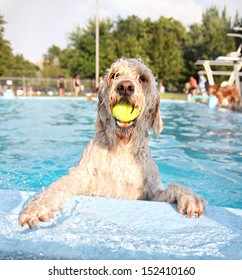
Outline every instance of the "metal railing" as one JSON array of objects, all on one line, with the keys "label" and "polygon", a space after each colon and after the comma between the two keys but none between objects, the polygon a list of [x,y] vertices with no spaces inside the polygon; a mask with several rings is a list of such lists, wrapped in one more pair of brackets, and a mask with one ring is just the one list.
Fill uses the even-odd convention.
[{"label": "metal railing", "polygon": [[[57,83],[57,79],[49,78],[36,78],[26,77],[0,77],[0,95],[2,95],[4,91],[8,90],[12,90],[14,94],[19,96],[23,95],[25,96],[32,95],[38,95],[36,96],[45,95],[58,95]],[[85,95],[85,94],[94,92],[95,86],[95,80],[87,79],[81,79],[81,88],[80,95]],[[65,95],[69,96],[74,95],[74,90],[72,84],[72,79],[66,79],[67,86],[65,90]]]}]

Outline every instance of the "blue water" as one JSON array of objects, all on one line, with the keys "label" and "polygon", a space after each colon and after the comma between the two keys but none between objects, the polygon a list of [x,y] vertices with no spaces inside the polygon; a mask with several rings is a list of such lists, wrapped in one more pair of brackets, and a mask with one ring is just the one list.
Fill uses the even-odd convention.
[{"label": "blue water", "polygon": [[[166,187],[170,182],[180,182],[203,196],[212,205],[237,208],[242,208],[242,114],[231,112],[223,112],[209,109],[206,105],[168,102],[161,102],[161,111],[164,124],[164,130],[160,137],[156,138],[151,134],[150,148],[160,171],[163,183]],[[81,153],[95,131],[96,109],[97,103],[78,99],[53,99],[18,99],[12,100],[0,99],[0,188],[37,191],[51,183],[67,172],[70,167],[78,164]]]}]

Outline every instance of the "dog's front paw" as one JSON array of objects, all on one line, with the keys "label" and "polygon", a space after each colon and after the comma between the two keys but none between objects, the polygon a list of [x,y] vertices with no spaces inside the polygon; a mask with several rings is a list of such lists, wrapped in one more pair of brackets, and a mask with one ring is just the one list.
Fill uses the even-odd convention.
[{"label": "dog's front paw", "polygon": [[205,206],[207,203],[202,197],[194,193],[190,193],[192,194],[184,194],[180,196],[177,200],[177,208],[179,213],[187,215],[186,214],[190,217],[190,218],[194,216],[200,217],[203,215]]},{"label": "dog's front paw", "polygon": [[53,215],[53,210],[51,206],[47,204],[42,200],[38,198],[33,199],[35,200],[30,201],[23,212],[20,216],[19,221],[20,225],[23,226],[26,224],[28,224],[30,229],[38,225],[38,221],[45,222],[49,220]]}]

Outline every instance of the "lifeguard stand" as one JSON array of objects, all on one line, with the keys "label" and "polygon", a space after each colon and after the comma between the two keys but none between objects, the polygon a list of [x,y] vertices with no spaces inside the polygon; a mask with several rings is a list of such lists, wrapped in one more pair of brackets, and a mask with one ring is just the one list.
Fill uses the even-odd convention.
[{"label": "lifeguard stand", "polygon": [[[197,60],[196,63],[198,65],[203,65],[203,66],[205,70],[204,71],[202,70],[197,73],[205,74],[207,75],[208,81],[210,85],[214,85],[214,75],[225,75],[229,76],[229,78],[227,82],[227,84],[232,86],[234,83],[237,88],[241,97],[241,93],[240,78],[242,76],[242,72],[240,72],[240,71],[242,67],[242,44],[241,42],[237,50],[238,51],[232,52],[230,53],[225,56],[220,56],[214,60]],[[213,71],[210,66],[229,66],[233,67],[233,71]],[[242,42],[242,35],[238,33],[229,33],[226,35],[236,37],[240,37]],[[242,31],[242,27],[235,27],[234,30],[238,31]]]}]

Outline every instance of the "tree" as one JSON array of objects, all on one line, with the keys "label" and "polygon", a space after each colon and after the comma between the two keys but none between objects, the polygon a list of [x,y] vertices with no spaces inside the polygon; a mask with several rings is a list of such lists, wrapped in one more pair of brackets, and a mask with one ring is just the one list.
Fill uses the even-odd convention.
[{"label": "tree", "polygon": [[[101,20],[99,24],[100,34],[100,52],[99,56],[100,62],[100,73],[103,75],[105,71],[116,58],[124,56],[129,57],[141,57],[149,66],[157,78],[162,80],[168,89],[177,89],[177,84],[183,84],[189,75],[197,73],[198,68],[195,64],[196,60],[201,59],[214,59],[220,55],[224,55],[236,49],[235,38],[225,36],[231,30],[231,20],[227,16],[225,7],[221,14],[220,14],[217,8],[212,6],[204,12],[201,25],[197,23],[191,25],[188,32],[180,21],[170,18],[160,17],[156,22],[148,18],[143,20],[134,15],[130,16],[125,19],[119,18],[115,21],[108,19]],[[95,19],[90,19],[85,28],[78,26],[69,34],[70,43],[67,48],[60,50],[57,46],[52,46],[45,57],[46,64],[53,68],[53,58],[58,58],[59,64],[59,69],[68,71],[69,75],[74,76],[78,73],[83,78],[95,78]],[[235,22],[239,22],[239,17],[237,12]]]},{"label": "tree", "polygon": [[13,64],[11,70],[11,76],[16,77],[20,77],[24,76],[29,77],[35,77],[39,68],[35,65],[24,58],[23,55],[17,54],[13,59]]},{"label": "tree", "polygon": [[231,30],[231,19],[227,17],[226,12],[226,8],[222,11],[221,15],[216,7],[212,6],[212,7],[206,10],[203,15],[201,24],[193,24],[190,26],[190,30],[188,34],[188,40],[186,46],[185,57],[188,62],[186,66],[191,72],[195,72],[196,68],[194,63],[197,59],[212,60],[219,56],[224,55],[236,49],[235,43],[235,39],[231,37],[227,37],[227,33]]},{"label": "tree", "polygon": [[108,18],[105,20],[100,21],[99,28],[99,43],[100,47],[99,62],[100,66],[99,73],[103,75],[110,66],[110,65],[117,57],[117,55],[115,51],[114,42],[114,22],[110,19]]},{"label": "tree", "polygon": [[[233,23],[233,27],[238,27],[242,28],[242,18],[239,17],[239,14],[237,9],[236,13]],[[236,37],[235,39],[236,43],[237,48],[241,43],[241,41],[242,43],[241,38]],[[241,35],[242,31],[239,31]],[[234,30],[231,31],[234,32]],[[237,30],[236,34],[238,32]]]},{"label": "tree", "polygon": [[114,44],[116,56],[119,57],[123,56],[128,57],[137,57],[139,56],[143,58],[146,56],[145,53],[146,48],[145,46],[147,41],[146,38],[146,32],[147,28],[145,26],[143,21],[137,16],[134,15],[127,18],[128,19],[123,19],[119,18],[116,24],[116,27],[114,31]]},{"label": "tree", "polygon": [[151,31],[152,36],[149,42],[149,47],[147,50],[147,52],[151,62],[151,67],[160,80],[161,78],[165,84],[178,84],[183,77],[184,68],[183,47],[185,43],[186,37],[186,31],[184,26],[178,21],[172,18],[167,18],[161,17],[156,21],[154,22],[153,27]]},{"label": "tree", "polygon": [[42,72],[42,76],[45,77],[56,78],[61,74],[68,76],[68,72],[66,69],[62,69],[60,66],[60,62],[61,56],[63,51],[57,46],[56,45],[52,45],[49,49],[48,47],[47,53],[43,55],[44,61]]},{"label": "tree", "polygon": [[38,70],[38,67],[24,58],[23,55],[13,55],[12,50],[10,46],[10,42],[4,39],[4,24],[6,24],[6,22],[3,17],[3,16],[0,15],[0,76],[12,76],[16,77],[23,76],[35,76]]},{"label": "tree", "polygon": [[59,58],[61,53],[61,49],[57,46],[55,45],[53,45],[49,48],[48,49],[46,54],[44,54],[44,64],[47,65],[59,65]]},{"label": "tree", "polygon": [[[95,27],[95,21],[92,19],[90,19],[87,24],[87,28],[82,28],[78,26],[69,34],[69,38],[70,42],[69,46],[64,50],[60,56],[60,64],[61,68],[67,68],[72,76],[74,76],[78,73],[81,77],[90,78],[95,78]],[[114,59],[115,57],[112,34],[113,23],[110,19],[100,20],[99,26],[100,50],[99,58],[100,62],[100,73],[104,73],[107,68]]]},{"label": "tree", "polygon": [[67,55],[65,60],[61,61],[62,67],[66,65],[70,72],[73,77],[78,73],[80,73],[81,77],[92,78],[94,77],[95,69],[95,30],[90,19],[88,23],[87,29],[82,28],[78,26],[76,28],[72,33],[70,33],[69,39],[71,43],[70,43],[69,47],[65,53]]},{"label": "tree", "polygon": [[226,7],[222,12],[221,17],[216,7],[212,7],[206,11],[203,15],[202,28],[202,33],[204,37],[204,49],[205,53],[201,54],[204,58],[213,59],[220,55],[225,55],[235,49],[235,43],[234,38],[229,37],[225,36],[227,35],[231,28],[231,19],[227,17],[226,12]]},{"label": "tree", "polygon": [[4,26],[6,23],[6,22],[1,14],[0,17],[0,76],[6,75],[10,75],[10,71],[9,69],[11,68],[13,63],[13,59],[12,50],[10,46],[10,42],[4,39],[4,33],[5,29]]},{"label": "tree", "polygon": [[148,18],[143,20],[136,16],[131,16],[126,19],[119,18],[116,24],[116,27],[114,31],[114,46],[117,57],[123,56],[130,57],[141,57],[150,67],[158,78],[163,80],[166,84],[178,83],[182,76],[184,62],[183,59],[183,51],[182,47],[185,43],[186,31],[182,24],[172,18],[168,18],[160,17],[157,21],[153,22]]}]

